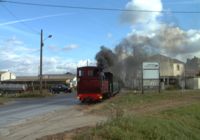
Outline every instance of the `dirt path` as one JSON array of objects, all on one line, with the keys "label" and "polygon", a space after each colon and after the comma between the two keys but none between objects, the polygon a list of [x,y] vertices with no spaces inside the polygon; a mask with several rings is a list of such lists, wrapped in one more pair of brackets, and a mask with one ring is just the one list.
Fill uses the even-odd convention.
[{"label": "dirt path", "polygon": [[42,116],[35,117],[31,119],[26,120],[23,122],[19,122],[19,124],[12,124],[6,128],[0,130],[0,139],[3,140],[33,140],[37,138],[39,138],[46,135],[54,134],[59,132],[68,131],[77,128],[94,125],[98,122],[105,121],[106,119],[105,117],[92,115],[86,114],[83,112],[76,109],[76,107],[72,107],[69,109],[65,109],[49,113]]}]

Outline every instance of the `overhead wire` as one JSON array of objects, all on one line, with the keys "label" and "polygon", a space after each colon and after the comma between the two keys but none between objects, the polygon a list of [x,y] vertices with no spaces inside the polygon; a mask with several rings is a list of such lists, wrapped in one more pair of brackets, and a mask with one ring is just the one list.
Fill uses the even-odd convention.
[{"label": "overhead wire", "polygon": [[173,11],[164,10],[160,11],[152,10],[144,10],[128,9],[112,8],[95,7],[91,7],[77,6],[63,5],[47,4],[34,3],[28,2],[11,1],[9,0],[0,0],[0,2],[2,2],[14,4],[20,5],[37,6],[53,8],[62,8],[73,9],[88,10],[105,11],[113,11],[130,12],[137,12],[152,13],[156,13],[157,12],[162,13],[166,13],[183,14],[200,14],[200,11],[175,11],[171,10]]},{"label": "overhead wire", "polygon": [[[24,23],[25,22],[20,22],[20,24],[21,24],[33,33],[39,35],[37,34],[41,34],[40,33],[31,27],[29,25]],[[15,14],[4,5],[1,5],[9,14],[17,20],[19,19]]]}]

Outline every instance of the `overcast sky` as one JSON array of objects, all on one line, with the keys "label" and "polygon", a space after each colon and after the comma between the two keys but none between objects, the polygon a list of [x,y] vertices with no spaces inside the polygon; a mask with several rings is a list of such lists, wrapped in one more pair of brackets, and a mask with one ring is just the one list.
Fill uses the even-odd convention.
[{"label": "overcast sky", "polygon": [[[179,43],[175,45],[182,53],[172,56],[184,60],[188,57],[191,58],[195,55],[200,58],[200,49],[198,49],[200,42],[200,13],[173,13],[173,11],[195,11],[200,12],[200,0],[178,0],[180,1],[169,0],[88,0],[29,0],[28,3],[34,3],[58,5],[62,5],[88,7],[114,8],[119,9],[147,10],[148,11],[168,11],[164,13],[160,12],[139,12],[105,11],[59,8],[22,5],[4,2],[0,2],[0,70],[8,70],[20,75],[38,75],[39,71],[39,58],[40,36],[40,30],[43,29],[45,38],[50,34],[52,34],[53,38],[45,39],[44,44],[44,68],[43,73],[56,73],[75,72],[76,67],[86,65],[88,61],[91,66],[95,64],[95,56],[102,44],[113,50],[117,44],[124,38],[131,35],[136,34],[152,36],[156,36],[154,32],[165,26],[170,26],[175,28],[179,33],[187,36],[188,40],[184,41],[186,45]],[[169,49],[164,49],[163,54],[169,54],[166,52],[173,52],[171,48]],[[28,2],[25,0],[16,0],[18,2]]]}]

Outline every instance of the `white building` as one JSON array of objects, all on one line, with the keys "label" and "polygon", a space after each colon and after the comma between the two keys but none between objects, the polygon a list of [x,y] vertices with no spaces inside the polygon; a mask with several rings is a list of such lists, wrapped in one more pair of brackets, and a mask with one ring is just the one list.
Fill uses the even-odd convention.
[{"label": "white building", "polygon": [[190,78],[186,80],[186,88],[191,89],[200,89],[200,78],[198,77],[194,78]]},{"label": "white building", "polygon": [[154,55],[147,59],[150,61],[158,62],[160,65],[160,76],[161,82],[162,82],[166,85],[177,85],[181,86],[180,85],[183,80],[185,76],[185,63],[180,61],[180,60],[175,59],[162,55]]},{"label": "white building", "polygon": [[0,81],[4,81],[14,79],[16,79],[16,75],[13,73],[9,71],[0,71]]}]

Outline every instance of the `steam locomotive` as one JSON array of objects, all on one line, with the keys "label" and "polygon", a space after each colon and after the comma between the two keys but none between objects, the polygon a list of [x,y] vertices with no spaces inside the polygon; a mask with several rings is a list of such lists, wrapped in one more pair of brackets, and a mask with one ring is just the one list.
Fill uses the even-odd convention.
[{"label": "steam locomotive", "polygon": [[120,89],[119,83],[117,79],[115,78],[111,72],[104,72],[99,68],[95,66],[88,66],[84,67],[81,67],[77,68],[77,97],[82,103],[87,102],[96,101],[100,101],[106,98],[109,98],[114,95],[118,93]]}]

